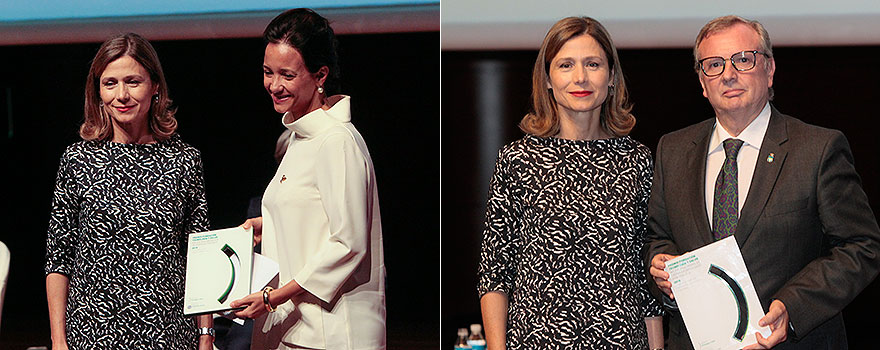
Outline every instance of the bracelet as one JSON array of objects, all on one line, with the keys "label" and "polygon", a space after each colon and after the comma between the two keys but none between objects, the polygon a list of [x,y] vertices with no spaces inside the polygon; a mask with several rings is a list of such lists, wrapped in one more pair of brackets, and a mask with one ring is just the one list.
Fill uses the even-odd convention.
[{"label": "bracelet", "polygon": [[262,290],[262,294],[264,305],[267,311],[269,312],[273,312],[277,309],[271,305],[269,298],[269,293],[273,290],[275,290],[271,287],[267,286]]},{"label": "bracelet", "polygon": [[199,337],[203,336],[204,335],[208,335],[214,337],[215,337],[215,332],[214,328],[210,327],[201,327],[198,329],[198,333]]}]

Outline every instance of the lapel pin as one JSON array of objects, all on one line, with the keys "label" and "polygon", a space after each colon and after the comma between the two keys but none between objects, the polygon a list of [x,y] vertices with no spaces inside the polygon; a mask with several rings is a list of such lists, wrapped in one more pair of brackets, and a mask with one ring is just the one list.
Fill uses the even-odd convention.
[{"label": "lapel pin", "polygon": [[770,153],[767,158],[766,160],[768,163],[772,163],[774,159],[774,153]]},{"label": "lapel pin", "polygon": [[[282,177],[280,181],[280,183],[282,183],[286,180],[286,176],[284,175],[282,175]],[[770,161],[769,159],[768,157],[768,161]]]}]

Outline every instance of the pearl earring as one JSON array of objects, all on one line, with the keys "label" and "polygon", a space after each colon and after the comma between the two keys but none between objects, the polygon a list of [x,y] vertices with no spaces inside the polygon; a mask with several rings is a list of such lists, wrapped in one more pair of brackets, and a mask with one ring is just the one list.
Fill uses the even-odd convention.
[{"label": "pearl earring", "polygon": [[319,86],[317,89],[317,91],[319,94],[323,94],[324,90],[323,87]]}]

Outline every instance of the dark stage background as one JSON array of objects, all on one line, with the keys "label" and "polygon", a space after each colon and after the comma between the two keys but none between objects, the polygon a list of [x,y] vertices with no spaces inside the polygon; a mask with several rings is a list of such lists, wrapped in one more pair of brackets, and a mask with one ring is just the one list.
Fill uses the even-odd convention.
[{"label": "dark stage background", "polygon": [[[538,51],[472,52],[443,51],[441,55],[443,64],[442,85],[442,180],[442,276],[441,345],[452,346],[456,328],[481,322],[476,284],[476,276],[488,185],[497,152],[501,146],[522,136],[516,125],[528,109],[531,69]],[[779,47],[774,50],[777,67],[774,80],[775,96],[774,104],[781,111],[810,123],[843,131],[848,138],[855,157],[855,165],[876,216],[880,205],[880,185],[877,180],[880,163],[876,105],[880,91],[880,69],[876,64],[880,46],[858,47]],[[660,135],[715,116],[703,95],[693,66],[692,49],[628,49],[619,51],[637,122],[632,136],[655,151]],[[851,348],[859,349],[875,347],[873,320],[879,308],[880,283],[875,281],[844,310]]]},{"label": "dark stage background", "polygon": [[[353,122],[368,143],[378,178],[388,276],[387,315],[389,349],[434,349],[439,342],[439,199],[439,130],[439,32],[420,33],[340,35],[342,92],[352,96]],[[43,266],[51,196],[59,159],[66,146],[79,140],[77,132],[82,116],[85,76],[99,43],[85,44],[0,47],[0,115],[5,126],[0,153],[3,164],[3,219],[6,225],[0,237],[11,249],[11,267],[0,332],[0,349],[23,349],[29,346],[50,345]],[[211,228],[235,227],[244,221],[249,198],[260,195],[276,169],[272,155],[275,142],[283,127],[262,84],[261,68],[264,45],[259,38],[204,40],[154,41],[178,110],[179,131],[185,141],[202,150]]]}]

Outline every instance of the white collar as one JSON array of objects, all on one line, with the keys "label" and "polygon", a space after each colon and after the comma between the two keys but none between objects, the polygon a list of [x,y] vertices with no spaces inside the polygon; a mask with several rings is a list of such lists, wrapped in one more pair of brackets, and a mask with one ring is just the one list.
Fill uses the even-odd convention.
[{"label": "white collar", "polygon": [[755,148],[760,149],[765,134],[768,127],[771,111],[769,101],[754,120],[736,137],[731,136],[720,124],[717,117],[713,132],[710,139],[708,153],[709,154],[723,150],[722,142],[730,137],[744,141],[743,147],[747,145]]},{"label": "white collar", "polygon": [[298,138],[309,138],[335,125],[350,122],[351,117],[350,112],[350,97],[345,95],[335,95],[328,98],[327,104],[331,106],[328,110],[319,108],[309,113],[290,123],[284,123],[285,118],[287,117],[289,112],[282,114],[282,122],[284,126],[293,131]]}]

